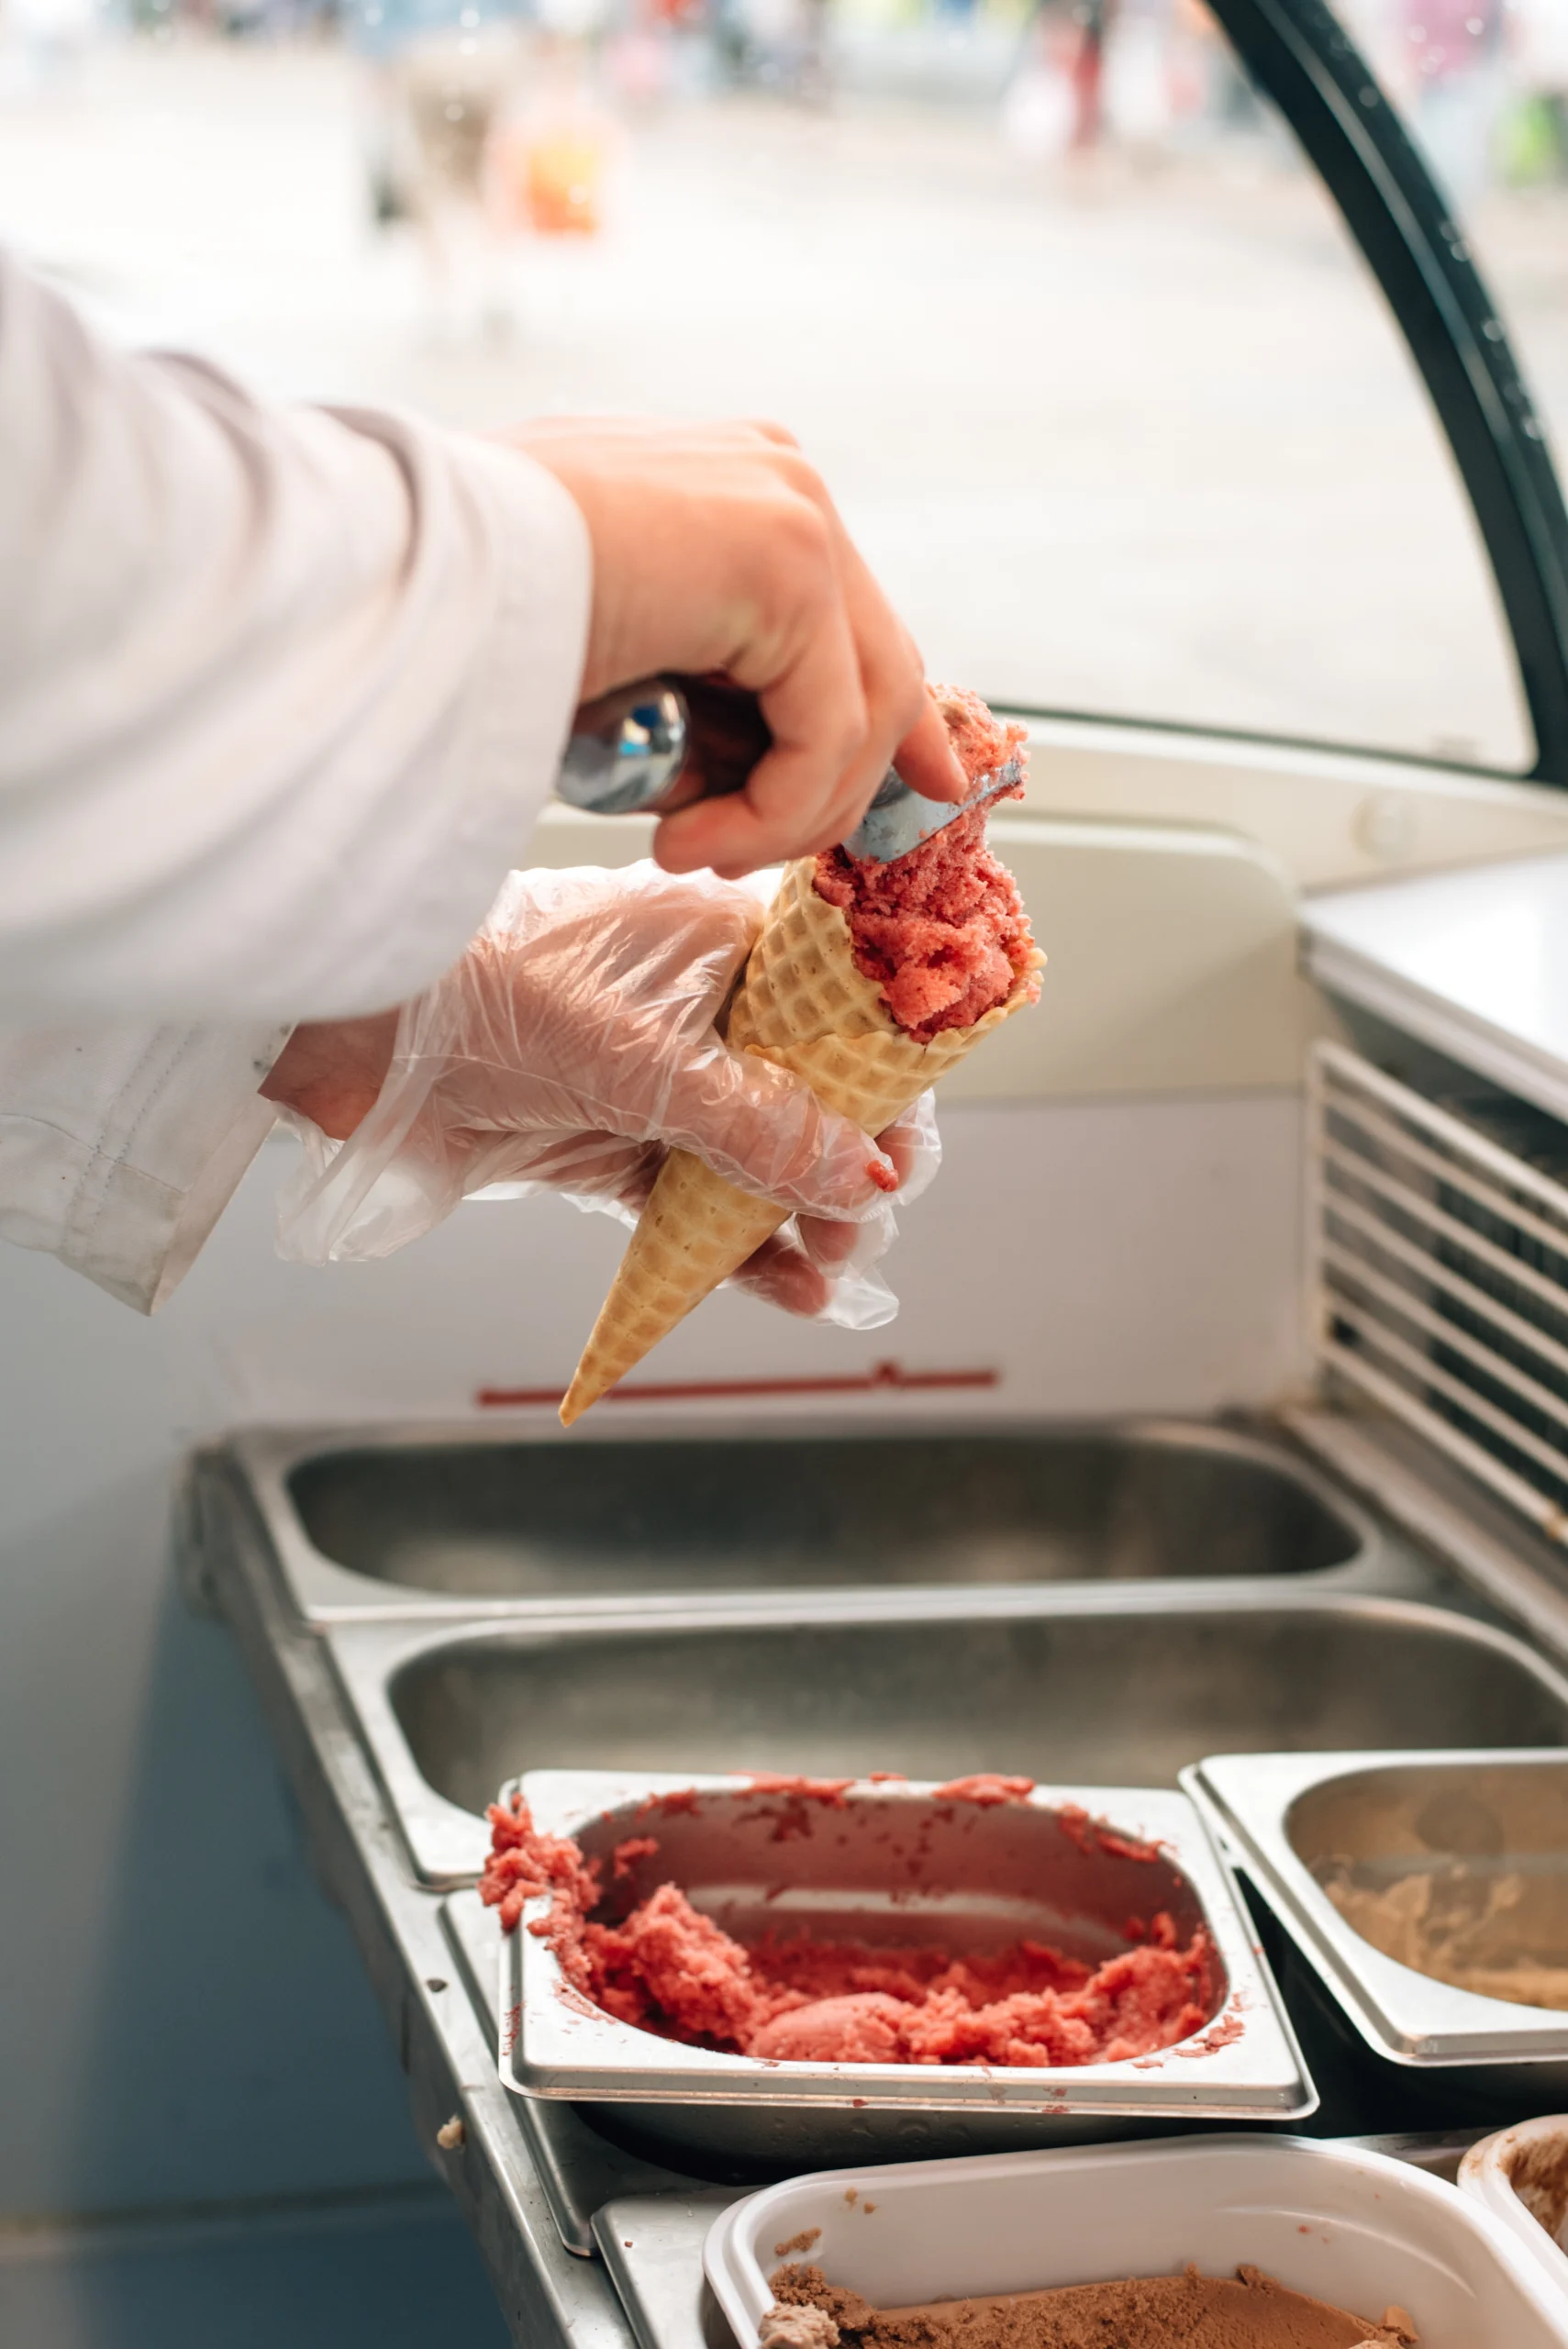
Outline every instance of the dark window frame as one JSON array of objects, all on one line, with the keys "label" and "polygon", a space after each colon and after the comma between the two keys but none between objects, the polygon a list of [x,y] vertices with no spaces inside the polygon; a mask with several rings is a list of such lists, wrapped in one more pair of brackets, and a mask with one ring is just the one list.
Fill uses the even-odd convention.
[{"label": "dark window frame", "polygon": [[[1495,303],[1476,267],[1462,228],[1351,36],[1322,0],[1207,0],[1251,82],[1282,116],[1325,185],[1379,285],[1418,370],[1456,462],[1496,581],[1535,745],[1534,765],[1521,771],[1365,745],[1290,737],[1291,746],[1568,787],[1568,511],[1539,417]],[[1101,714],[1095,721],[1150,731],[1258,741],[1286,739],[1249,730]],[[1082,719],[1086,713],[1031,708],[1021,715]]]}]

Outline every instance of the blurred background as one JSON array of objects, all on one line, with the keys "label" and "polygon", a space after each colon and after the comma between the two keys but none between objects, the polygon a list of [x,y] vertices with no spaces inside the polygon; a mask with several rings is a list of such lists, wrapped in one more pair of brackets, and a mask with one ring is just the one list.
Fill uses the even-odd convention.
[{"label": "blurred background", "polygon": [[[0,234],[126,338],[197,347],[274,394],[409,404],[468,428],[558,409],[768,414],[798,432],[919,637],[932,670],[1021,706],[1228,727],[1519,768],[1530,756],[1501,625],[1466,507],[1401,344],[1325,195],[1245,82],[1198,0],[0,0]],[[1568,435],[1568,0],[1357,0],[1353,26],[1465,219],[1561,448]]]}]

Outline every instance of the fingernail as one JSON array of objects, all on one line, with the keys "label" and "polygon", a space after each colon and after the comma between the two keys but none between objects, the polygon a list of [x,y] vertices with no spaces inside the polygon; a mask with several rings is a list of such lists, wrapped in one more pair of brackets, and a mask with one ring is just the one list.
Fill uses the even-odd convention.
[{"label": "fingernail", "polygon": [[899,1187],[899,1178],[891,1163],[885,1160],[874,1159],[867,1162],[865,1170],[869,1179],[884,1193],[892,1193]]}]

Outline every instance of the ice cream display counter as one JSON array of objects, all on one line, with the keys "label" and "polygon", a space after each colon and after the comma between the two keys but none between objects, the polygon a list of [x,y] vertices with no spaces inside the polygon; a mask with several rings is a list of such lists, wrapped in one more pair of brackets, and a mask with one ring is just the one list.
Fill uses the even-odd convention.
[{"label": "ice cream display counter", "polygon": [[[802,2160],[717,2128],[646,2132],[584,2098],[521,2094],[497,2065],[508,2034],[501,1929],[475,1889],[490,1847],[484,1808],[521,1772],[608,1772],[664,1787],[716,1773],[815,1774],[817,1785],[893,1771],[932,1785],[1020,1772],[1138,1809],[1190,1765],[1230,1753],[1376,1755],[1416,1746],[1568,1753],[1568,1672],[1519,1624],[1544,1602],[1523,1567],[1511,1609],[1465,1575],[1464,1556],[1410,1540],[1278,1428],[987,1428],[947,1438],[799,1426],[596,1445],[441,1429],[243,1437],[194,1459],[180,1521],[189,1586],[238,1633],[301,1805],[320,1877],[346,1911],[407,2069],[420,2131],[468,2216],[518,2340],[573,2337],[697,2349],[703,2235],[728,2199]],[[862,1477],[882,1508],[838,1519],[864,1577],[830,1586],[812,1564],[813,1524],[767,1501],[793,1490],[803,1512]],[[1358,2137],[1384,2133],[1404,2116],[1364,2066],[1319,2117],[1257,2122]],[[931,1498],[932,1463],[991,1498],[967,1574]],[[929,2112],[912,2110],[866,2138],[861,2159],[918,2158],[942,2149]],[[568,1520],[562,1488],[608,1451],[631,1473]],[[590,1597],[552,1586],[567,1522],[581,1529]],[[1151,2093],[1133,2121],[1138,2134],[1184,2124]],[[1127,2118],[1102,2114],[1089,2135],[1126,2133]],[[704,1507],[678,1512],[682,1472]],[[1568,1658],[1568,1606],[1562,1602],[1556,1656]],[[1507,2113],[1468,2113],[1472,2134]]]}]

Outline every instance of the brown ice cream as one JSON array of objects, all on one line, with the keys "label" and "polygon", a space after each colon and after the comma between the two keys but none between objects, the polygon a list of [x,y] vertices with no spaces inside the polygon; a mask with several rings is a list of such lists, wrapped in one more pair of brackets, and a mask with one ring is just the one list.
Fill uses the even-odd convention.
[{"label": "brown ice cream", "polygon": [[812,2306],[775,2305],[766,2312],[760,2327],[759,2349],[836,2349],[840,2336],[838,2326],[825,2311]]},{"label": "brown ice cream", "polygon": [[1503,2159],[1508,2181],[1518,2200],[1560,2248],[1568,2248],[1563,2240],[1568,2221],[1568,2132],[1559,2131],[1515,2144]]},{"label": "brown ice cream", "polygon": [[1292,1806],[1288,1824],[1292,1846],[1353,1932],[1387,1957],[1439,1982],[1514,2004],[1568,2012],[1568,1773],[1560,1757],[1551,1764],[1386,1764],[1338,1776],[1311,1788]]},{"label": "brown ice cream", "polygon": [[1323,1887],[1350,1927],[1382,1954],[1435,1980],[1489,1998],[1533,2007],[1568,2012],[1568,1921],[1562,1914],[1561,1878],[1531,1878],[1521,1873],[1481,1873],[1461,1861],[1446,1867],[1412,1873],[1390,1885],[1373,1888],[1329,1873]]},{"label": "brown ice cream", "polygon": [[[819,2266],[781,2266],[770,2279],[776,2304],[762,2321],[761,2349],[1406,2349],[1419,2338],[1405,2310],[1392,2306],[1373,2321],[1287,2288],[1252,2266],[1240,2266],[1232,2278],[1206,2277],[1191,2265],[1179,2274],[1073,2286],[1044,2291],[877,2310],[853,2292],[828,2285]],[[791,2323],[807,2310],[817,2320],[807,2339]]]}]

